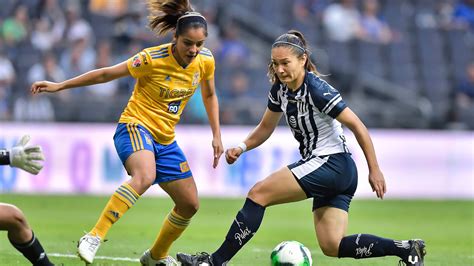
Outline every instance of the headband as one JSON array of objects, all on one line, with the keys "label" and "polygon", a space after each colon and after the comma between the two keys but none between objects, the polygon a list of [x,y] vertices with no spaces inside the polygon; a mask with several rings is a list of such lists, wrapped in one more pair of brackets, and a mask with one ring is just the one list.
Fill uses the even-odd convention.
[{"label": "headband", "polygon": [[306,49],[305,49],[299,45],[289,42],[285,41],[275,41],[277,42],[273,43],[272,48],[278,45],[279,44],[283,44],[290,45],[296,47],[304,52],[307,52]]},{"label": "headband", "polygon": [[203,24],[205,29],[207,30],[207,22],[204,16],[203,16],[198,12],[186,12],[185,14],[178,18],[176,28],[176,32],[179,33],[181,28],[184,28],[187,24],[194,23],[198,23]]}]

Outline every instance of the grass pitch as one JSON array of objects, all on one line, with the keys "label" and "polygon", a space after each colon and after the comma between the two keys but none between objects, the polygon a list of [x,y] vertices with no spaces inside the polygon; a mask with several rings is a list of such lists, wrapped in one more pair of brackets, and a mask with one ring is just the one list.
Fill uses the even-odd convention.
[{"label": "grass pitch", "polygon": [[[351,205],[348,234],[361,233],[368,233],[396,239],[423,238],[427,244],[427,255],[425,261],[427,266],[444,265],[474,265],[474,201],[436,201],[354,200]],[[0,195],[0,201],[17,205],[24,211],[30,224],[52,260],[58,265],[85,265],[75,256],[77,240],[93,226],[109,197],[81,196],[72,196],[14,195]],[[361,260],[328,258],[320,252],[314,233],[311,210],[311,200],[301,202],[269,207],[259,231],[254,237],[232,261],[229,265],[269,265],[269,256],[274,246],[284,240],[298,240],[311,250],[315,266],[326,265],[398,265],[398,258],[390,257]],[[157,198],[145,196],[112,228],[107,237],[109,242],[102,244],[93,265],[139,265],[138,259],[143,251],[151,246],[154,240],[164,217],[172,207],[172,201],[166,198]],[[212,252],[220,245],[236,213],[243,206],[244,199],[220,199],[206,198],[201,200],[201,207],[190,226],[172,248],[171,255],[179,251],[194,253],[198,251]],[[29,265],[26,259],[8,243],[6,232],[0,233],[0,265]]]}]

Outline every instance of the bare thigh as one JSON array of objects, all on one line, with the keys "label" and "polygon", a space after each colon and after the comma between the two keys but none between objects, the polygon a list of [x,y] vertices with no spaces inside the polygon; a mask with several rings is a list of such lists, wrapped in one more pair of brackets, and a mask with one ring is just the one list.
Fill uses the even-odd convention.
[{"label": "bare thigh", "polygon": [[126,171],[131,175],[131,179],[127,182],[138,194],[142,194],[154,183],[156,176],[156,170],[155,157],[152,151],[146,150],[142,150],[132,153],[125,163]]},{"label": "bare thigh", "polygon": [[193,177],[188,177],[190,178],[180,179],[168,182],[160,183],[160,187],[171,197],[175,204],[175,210],[177,213],[185,218],[191,218],[197,211],[199,207],[199,204],[197,188]]},{"label": "bare thigh", "polygon": [[255,184],[248,193],[248,197],[257,203],[263,206],[268,206],[285,203],[299,201],[303,200],[307,198],[306,194],[296,180],[292,173],[287,167],[283,167],[263,180]]},{"label": "bare thigh", "polygon": [[313,213],[316,235],[321,249],[325,255],[334,257],[338,256],[338,252],[339,246],[341,239],[345,236],[347,228],[348,222],[348,213],[342,209],[331,207],[324,207],[316,209]]}]

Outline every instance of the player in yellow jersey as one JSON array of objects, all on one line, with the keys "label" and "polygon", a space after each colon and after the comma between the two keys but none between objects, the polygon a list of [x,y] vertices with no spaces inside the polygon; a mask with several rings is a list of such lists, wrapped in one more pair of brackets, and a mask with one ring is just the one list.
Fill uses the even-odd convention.
[{"label": "player in yellow jersey", "polygon": [[162,1],[149,1],[150,18],[149,26],[160,35],[175,29],[174,42],[145,49],[126,61],[113,66],[94,70],[60,83],[41,81],[35,82],[31,87],[32,93],[55,92],[75,87],[82,87],[105,82],[130,75],[137,79],[134,91],[121,117],[114,137],[114,141],[118,154],[131,178],[120,186],[111,197],[93,229],[80,239],[78,245],[78,256],[88,263],[92,262],[101,242],[111,227],[140,197],[152,184],[158,184],[174,200],[175,206],[164,220],[163,225],[152,247],[144,253],[140,260],[143,265],[176,265],[175,260],[167,254],[171,245],[183,232],[198,209],[199,205],[196,186],[185,157],[175,140],[175,127],[186,104],[200,83],[203,98],[213,135],[212,146],[214,155],[213,167],[216,167],[223,150],[220,133],[217,98],[215,93],[214,70],[214,60],[211,52],[203,46],[207,36],[207,23],[202,15],[193,11],[188,0],[176,0]]}]

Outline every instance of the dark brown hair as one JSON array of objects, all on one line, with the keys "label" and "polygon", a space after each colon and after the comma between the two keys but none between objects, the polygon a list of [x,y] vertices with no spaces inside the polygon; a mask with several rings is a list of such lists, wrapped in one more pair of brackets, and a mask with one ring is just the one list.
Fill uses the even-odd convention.
[{"label": "dark brown hair", "polygon": [[[148,7],[150,15],[148,17],[149,23],[149,27],[155,32],[159,35],[163,35],[169,32],[177,29],[178,19],[187,13],[194,11],[189,1],[190,0],[148,0]],[[190,27],[204,27],[207,37],[207,25],[204,18],[203,21],[188,23],[184,27],[180,27],[179,31],[176,31],[175,36],[177,36],[186,29]]]},{"label": "dark brown hair", "polygon": [[[296,30],[291,30],[286,33],[278,37],[273,44],[272,48],[284,46],[290,48],[293,53],[300,59],[305,53],[307,55],[307,59],[305,63],[305,67],[306,71],[310,72],[314,72],[316,75],[320,75],[316,68],[315,64],[311,61],[310,57],[310,53],[307,46],[307,43],[302,33]],[[280,81],[275,72],[271,60],[268,67],[268,72],[267,74],[269,78],[271,83],[281,82]]]}]

